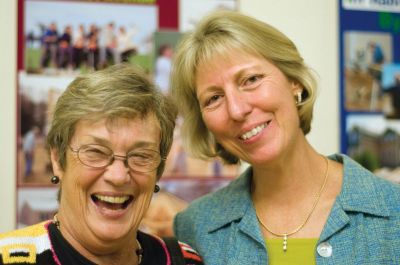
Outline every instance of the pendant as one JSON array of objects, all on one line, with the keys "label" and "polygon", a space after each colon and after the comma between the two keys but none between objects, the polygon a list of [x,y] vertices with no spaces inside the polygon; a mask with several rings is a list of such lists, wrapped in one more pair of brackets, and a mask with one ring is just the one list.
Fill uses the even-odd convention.
[{"label": "pendant", "polygon": [[287,250],[287,234],[284,234],[283,241],[283,251],[286,252]]}]

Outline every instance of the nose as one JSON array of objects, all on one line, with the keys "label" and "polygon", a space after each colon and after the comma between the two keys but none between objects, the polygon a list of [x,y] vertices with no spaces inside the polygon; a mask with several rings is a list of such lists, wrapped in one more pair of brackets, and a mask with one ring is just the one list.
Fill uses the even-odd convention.
[{"label": "nose", "polygon": [[113,155],[113,160],[109,166],[108,166],[106,171],[104,175],[104,179],[112,184],[117,186],[122,185],[130,181],[130,176],[129,174],[130,170],[128,166],[126,156]]},{"label": "nose", "polygon": [[251,112],[252,108],[248,101],[247,95],[246,95],[242,92],[236,89],[230,89],[230,91],[226,93],[225,98],[226,96],[227,104],[227,110],[231,118],[236,121],[241,121],[245,119],[247,115]]}]

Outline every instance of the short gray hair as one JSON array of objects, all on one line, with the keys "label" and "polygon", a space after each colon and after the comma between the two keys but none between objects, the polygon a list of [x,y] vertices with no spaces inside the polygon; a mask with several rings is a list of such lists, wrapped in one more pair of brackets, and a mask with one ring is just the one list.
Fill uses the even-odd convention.
[{"label": "short gray hair", "polygon": [[[65,170],[66,160],[66,152],[75,131],[75,127],[78,122],[82,120],[90,120],[95,121],[101,119],[106,119],[109,121],[120,118],[126,118],[130,119],[138,117],[143,118],[149,115],[154,115],[158,121],[160,128],[160,153],[162,157],[167,157],[172,144],[177,110],[171,99],[156,88],[154,84],[150,81],[141,70],[128,64],[118,64],[99,71],[93,72],[76,78],[67,88],[57,101],[53,114],[51,126],[47,138],[48,147],[55,150],[58,155],[58,162],[61,168]],[[163,172],[165,165],[164,159],[157,170],[157,177],[160,178]]]}]

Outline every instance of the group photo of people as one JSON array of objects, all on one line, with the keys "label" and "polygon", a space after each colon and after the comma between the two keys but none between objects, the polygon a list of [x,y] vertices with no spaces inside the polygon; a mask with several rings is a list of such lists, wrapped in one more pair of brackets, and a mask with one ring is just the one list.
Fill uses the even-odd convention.
[{"label": "group photo of people", "polygon": [[[96,12],[92,12],[93,4],[82,2],[25,1],[26,16],[25,21],[25,67],[27,72],[39,74],[64,74],[79,73],[102,69],[115,63],[130,62],[138,64],[149,71],[152,70],[153,44],[153,35],[157,30],[157,8],[152,5],[143,5],[97,4]],[[60,14],[58,17],[53,14]]]},{"label": "group photo of people", "polygon": [[138,45],[133,42],[133,37],[138,29],[134,28],[127,29],[125,26],[121,26],[116,29],[113,21],[102,27],[92,24],[86,29],[84,24],[79,25],[77,29],[73,29],[72,25],[66,25],[62,31],[59,31],[55,22],[47,26],[43,26],[43,34],[37,37],[33,35],[27,36],[28,47],[35,47],[35,41],[40,42],[40,68],[45,70],[49,68],[79,70],[83,67],[93,70],[97,70],[121,62],[129,62],[130,57],[137,54]]}]

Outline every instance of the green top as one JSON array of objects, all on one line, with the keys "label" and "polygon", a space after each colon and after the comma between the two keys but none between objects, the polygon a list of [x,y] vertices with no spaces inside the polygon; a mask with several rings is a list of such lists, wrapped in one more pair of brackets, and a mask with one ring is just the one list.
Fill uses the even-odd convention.
[{"label": "green top", "polygon": [[287,240],[287,249],[285,253],[283,250],[283,239],[277,238],[275,239],[266,239],[266,245],[268,253],[269,259],[269,265],[287,265],[302,264],[315,265],[316,263],[315,251],[318,240],[318,238],[295,238]]}]

